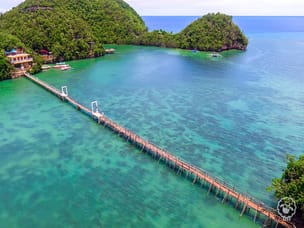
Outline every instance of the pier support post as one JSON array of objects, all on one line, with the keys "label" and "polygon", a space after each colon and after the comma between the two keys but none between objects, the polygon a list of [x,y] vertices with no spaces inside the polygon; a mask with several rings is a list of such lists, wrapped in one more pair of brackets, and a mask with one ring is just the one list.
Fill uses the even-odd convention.
[{"label": "pier support post", "polygon": [[204,180],[202,179],[200,179],[200,187],[201,189],[204,183]]},{"label": "pier support post", "polygon": [[197,175],[195,175],[195,177],[192,183],[192,184],[196,184],[195,183],[197,179]]},{"label": "pier support post", "polygon": [[189,174],[189,173],[186,169],[186,180],[188,178]]},{"label": "pier support post", "polygon": [[229,190],[228,192],[226,192],[225,196],[223,198],[222,202],[223,204],[226,200],[229,194]]},{"label": "pier support post", "polygon": [[258,212],[258,207],[255,212],[254,219],[254,223],[256,223],[256,220]]},{"label": "pier support post", "polygon": [[247,207],[247,203],[244,202],[244,205],[242,211],[240,215],[240,217],[243,216],[244,213]]},{"label": "pier support post", "polygon": [[215,195],[217,197],[218,194],[220,190],[218,187]]},{"label": "pier support post", "polygon": [[267,217],[264,222],[262,227],[267,227],[269,223],[269,220],[271,220]]},{"label": "pier support post", "polygon": [[250,209],[252,208],[248,207],[247,208],[247,212],[245,212],[249,214],[250,213]]},{"label": "pier support post", "polygon": [[177,173],[177,175],[179,175],[181,168],[182,167],[179,167]]},{"label": "pier support post", "polygon": [[235,207],[237,209],[239,204],[239,200],[240,194],[238,194],[238,195]]},{"label": "pier support post", "polygon": [[158,162],[159,163],[162,157],[160,155]]},{"label": "pier support post", "polygon": [[279,222],[277,220],[275,228],[277,228],[279,224]]},{"label": "pier support post", "polygon": [[141,152],[143,152],[145,147],[144,143],[142,146]]},{"label": "pier support post", "polygon": [[172,166],[173,169],[175,169],[176,165],[175,160]]},{"label": "pier support post", "polygon": [[210,183],[210,186],[208,190],[207,194],[208,196],[212,188],[213,184],[214,183]]}]

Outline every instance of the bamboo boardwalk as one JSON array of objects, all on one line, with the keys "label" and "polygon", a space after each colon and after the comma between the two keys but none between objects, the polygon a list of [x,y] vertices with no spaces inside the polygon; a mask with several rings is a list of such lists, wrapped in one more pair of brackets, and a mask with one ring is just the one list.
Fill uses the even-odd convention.
[{"label": "bamboo boardwalk", "polygon": [[278,227],[278,226],[290,228],[295,226],[291,223],[287,222],[277,215],[275,210],[254,199],[246,194],[239,193],[234,187],[227,184],[222,180],[216,177],[214,177],[207,172],[186,162],[163,149],[144,139],[133,132],[121,126],[107,117],[103,113],[93,112],[88,108],[80,104],[66,94],[29,74],[25,74],[25,77],[29,79],[57,96],[61,99],[66,101],[73,105],[76,109],[85,113],[91,117],[100,124],[112,130],[129,142],[134,144],[143,151],[149,154],[156,159],[165,163],[179,173],[182,172],[188,177],[190,176],[194,183],[200,183],[201,185],[205,184],[208,188],[208,194],[212,191],[217,195],[221,192],[223,196],[222,202],[229,201],[235,204],[235,208],[240,208],[241,211],[240,216],[253,210],[253,219],[255,223],[260,214],[265,217],[263,227],[268,226],[273,226]]}]

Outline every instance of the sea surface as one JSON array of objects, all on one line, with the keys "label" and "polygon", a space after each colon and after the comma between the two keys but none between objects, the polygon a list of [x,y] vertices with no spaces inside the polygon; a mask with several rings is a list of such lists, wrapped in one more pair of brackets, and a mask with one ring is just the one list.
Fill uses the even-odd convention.
[{"label": "sea surface", "polygon": [[[110,118],[177,156],[235,185],[238,190],[247,193],[271,206],[277,205],[273,195],[265,190],[274,177],[279,177],[286,163],[286,154],[301,155],[304,151],[304,74],[304,31],[268,31],[248,32],[249,42],[248,50],[244,52],[236,51],[221,53],[221,57],[213,58],[207,53],[150,47],[128,46],[114,46],[117,53],[100,58],[68,62],[74,68],[69,71],[50,70],[35,76],[58,88],[68,86],[70,96],[89,107],[91,102],[97,100],[102,111]],[[207,196],[208,189],[195,185],[134,147],[107,129],[99,126],[88,117],[25,78],[0,82],[0,227],[193,227],[260,227],[247,216],[239,217],[240,212],[230,205],[221,203],[221,197]],[[240,17],[238,23],[243,23],[246,31],[251,26],[260,27]],[[185,24],[181,23],[170,29],[182,29]],[[167,21],[162,19],[166,30]],[[304,18],[298,18],[301,25]],[[260,23],[264,18],[256,18]]]},{"label": "sea surface", "polygon": [[[285,32],[304,32],[304,17],[300,16],[234,16],[233,20],[236,24],[240,26],[241,30],[246,34],[251,33],[262,33]],[[142,16],[149,30],[150,31],[157,30],[161,29],[169,32],[177,33],[181,31],[192,22],[201,17],[199,16]]]}]

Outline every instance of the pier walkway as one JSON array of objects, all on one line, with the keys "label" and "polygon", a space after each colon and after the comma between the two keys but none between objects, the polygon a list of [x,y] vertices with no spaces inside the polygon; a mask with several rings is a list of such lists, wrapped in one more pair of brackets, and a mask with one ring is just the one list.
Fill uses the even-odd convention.
[{"label": "pier walkway", "polygon": [[72,98],[68,96],[67,92],[61,91],[36,78],[29,74],[25,74],[25,77],[29,79],[57,96],[61,99],[70,103],[78,110],[83,112],[90,116],[100,124],[112,130],[122,137],[150,155],[156,159],[165,163],[170,167],[180,173],[184,173],[186,177],[191,177],[193,184],[196,183],[205,184],[208,189],[208,194],[212,191],[217,195],[222,193],[223,197],[222,202],[229,201],[235,204],[235,208],[239,208],[241,212],[240,217],[245,213],[249,214],[250,210],[254,210],[251,213],[255,222],[260,215],[264,215],[265,219],[262,227],[269,226],[273,226],[278,227],[278,226],[290,228],[294,227],[294,225],[284,220],[278,215],[277,215],[275,210],[254,199],[246,194],[239,193],[234,187],[227,184],[222,180],[211,175],[207,172],[186,162],[163,149],[144,139],[133,132],[121,126],[107,117],[102,113],[94,112],[90,109],[80,104]]}]

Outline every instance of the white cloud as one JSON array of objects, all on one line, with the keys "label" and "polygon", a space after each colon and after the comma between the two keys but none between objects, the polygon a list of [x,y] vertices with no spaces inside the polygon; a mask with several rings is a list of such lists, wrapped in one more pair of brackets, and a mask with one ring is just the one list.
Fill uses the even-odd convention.
[{"label": "white cloud", "polygon": [[[203,15],[209,12],[221,12],[233,15],[264,15],[273,16],[271,15],[291,16],[295,15],[304,16],[304,0],[124,0],[128,3],[141,15],[194,15],[198,16]],[[1,0],[1,11],[6,11],[19,4],[25,0]]]},{"label": "white cloud", "polygon": [[9,10],[13,7],[17,6],[19,4],[25,0],[1,0],[1,12],[4,12]]},{"label": "white cloud", "polygon": [[124,0],[134,7],[140,15],[201,15],[205,14],[209,12],[221,12],[226,13],[232,15],[270,15],[268,16],[277,15],[297,15],[304,16],[304,1],[302,0],[231,0],[148,0]]}]

